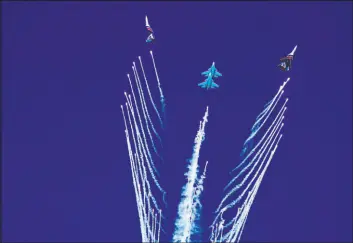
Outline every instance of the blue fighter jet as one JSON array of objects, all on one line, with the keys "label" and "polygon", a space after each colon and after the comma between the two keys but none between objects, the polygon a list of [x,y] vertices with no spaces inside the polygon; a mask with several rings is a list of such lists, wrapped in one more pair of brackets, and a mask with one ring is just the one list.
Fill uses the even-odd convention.
[{"label": "blue fighter jet", "polygon": [[202,88],[207,88],[205,89],[214,88],[219,88],[219,85],[214,82],[213,78],[217,78],[223,75],[219,72],[217,70],[215,66],[215,62],[213,62],[211,67],[206,71],[201,73],[203,75],[206,77],[207,77],[205,81],[201,83],[197,84]]},{"label": "blue fighter jet", "polygon": [[215,66],[215,62],[213,62],[211,67],[206,71],[201,73],[201,74],[206,76],[206,78],[209,74],[210,72],[212,76],[213,77],[217,78],[221,76],[222,76],[222,74],[218,72]]}]

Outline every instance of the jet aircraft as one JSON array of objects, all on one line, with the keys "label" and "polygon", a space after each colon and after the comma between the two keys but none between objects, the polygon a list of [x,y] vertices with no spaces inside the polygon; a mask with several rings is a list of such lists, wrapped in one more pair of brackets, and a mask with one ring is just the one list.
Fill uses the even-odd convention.
[{"label": "jet aircraft", "polygon": [[288,71],[290,70],[292,66],[292,62],[294,57],[295,52],[297,48],[297,47],[296,45],[292,52],[287,55],[287,56],[280,58],[281,63],[278,65],[277,66],[283,71]]},{"label": "jet aircraft", "polygon": [[217,70],[215,66],[215,62],[213,62],[211,67],[206,71],[201,73],[201,75],[203,75],[208,78],[203,82],[198,84],[201,88],[207,88],[205,89],[213,88],[211,89],[218,88],[219,88],[219,85],[214,82],[213,78],[217,78],[223,75],[219,72]]},{"label": "jet aircraft", "polygon": [[149,35],[146,40],[147,43],[149,43],[153,41],[155,39],[153,30],[152,29],[150,25],[149,24],[147,16],[145,17],[146,27],[150,34]]},{"label": "jet aircraft", "polygon": [[221,76],[222,76],[222,74],[218,72],[215,66],[215,62],[213,62],[211,67],[206,71],[201,73],[201,74],[206,76],[207,77],[210,72],[212,76],[213,77],[217,78]]}]

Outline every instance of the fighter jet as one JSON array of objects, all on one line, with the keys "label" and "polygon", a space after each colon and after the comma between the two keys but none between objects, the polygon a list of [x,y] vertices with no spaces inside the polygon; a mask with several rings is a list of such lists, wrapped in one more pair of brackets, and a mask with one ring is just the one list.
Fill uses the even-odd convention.
[{"label": "fighter jet", "polygon": [[218,72],[215,66],[215,62],[213,62],[211,67],[206,71],[201,73],[203,75],[206,77],[207,77],[210,72],[213,75],[211,76],[217,78],[221,76],[222,76],[222,74]]},{"label": "fighter jet", "polygon": [[287,56],[280,58],[281,63],[278,65],[277,66],[283,71],[289,71],[291,69],[292,65],[292,63],[296,49],[297,49],[297,45],[296,45],[292,52],[287,55]]},{"label": "fighter jet", "polygon": [[222,76],[222,74],[218,72],[215,66],[215,62],[213,62],[212,66],[206,71],[201,73],[201,75],[203,75],[207,77],[205,81],[201,83],[197,84],[202,88],[207,88],[205,89],[213,88],[211,89],[218,88],[219,88],[219,85],[214,82],[213,78],[217,78],[221,76]]},{"label": "fighter jet", "polygon": [[146,40],[147,43],[149,43],[153,41],[155,39],[153,30],[152,29],[149,24],[147,15],[145,18],[146,26],[146,27],[150,34],[149,35]]},{"label": "fighter jet", "polygon": [[198,86],[200,86],[202,88],[206,88],[208,90],[210,88],[219,88],[219,85],[215,83],[213,79],[212,80],[212,75],[213,74],[209,73],[205,81],[201,83],[198,84]]}]

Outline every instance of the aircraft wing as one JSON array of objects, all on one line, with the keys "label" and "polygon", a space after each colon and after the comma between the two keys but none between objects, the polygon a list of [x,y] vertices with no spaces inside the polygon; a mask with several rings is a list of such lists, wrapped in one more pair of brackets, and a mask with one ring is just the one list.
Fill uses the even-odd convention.
[{"label": "aircraft wing", "polygon": [[147,42],[152,42],[153,39],[154,41],[154,37],[152,33],[148,36],[148,37],[146,41]]},{"label": "aircraft wing", "polygon": [[287,70],[286,69],[286,66],[282,66],[280,63],[279,65],[276,65],[283,71]]},{"label": "aircraft wing", "polygon": [[200,74],[203,75],[208,76],[209,72],[209,70],[205,71]]},{"label": "aircraft wing", "polygon": [[217,77],[223,76],[222,75],[220,72],[216,71],[214,76]]},{"label": "aircraft wing", "polygon": [[214,82],[213,82],[211,86],[211,88],[219,88],[219,85]]},{"label": "aircraft wing", "polygon": [[201,88],[205,88],[207,85],[207,81],[205,81],[203,82],[198,84],[198,86],[203,87]]}]

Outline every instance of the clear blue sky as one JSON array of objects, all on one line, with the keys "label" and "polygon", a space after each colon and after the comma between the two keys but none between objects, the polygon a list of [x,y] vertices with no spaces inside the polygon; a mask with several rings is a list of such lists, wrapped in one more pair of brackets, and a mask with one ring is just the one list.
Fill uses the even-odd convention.
[{"label": "clear blue sky", "polygon": [[[351,241],[352,209],[352,1],[331,3],[216,2],[166,2],[142,3],[110,2],[2,3],[2,97],[3,229],[3,241],[140,241],[140,233],[120,107],[125,102],[123,92],[129,88],[126,74],[130,71],[132,62],[140,55],[146,63],[150,62],[148,50],[153,49],[166,98],[168,123],[165,138],[165,164],[160,164],[161,182],[168,192],[167,231],[171,233],[186,169],[186,159],[191,156],[194,137],[207,104],[211,110],[200,161],[210,161],[203,199],[203,224],[206,228],[214,218],[213,212],[220,201],[223,188],[229,179],[228,172],[237,164],[241,148],[257,115],[287,77],[291,77],[285,93],[289,100],[283,139],[266,175],[249,216],[242,239],[249,241],[329,241],[334,242]],[[208,92],[196,86],[202,79],[200,73],[208,68],[214,60],[223,77],[218,79],[219,89]],[[291,51],[298,44],[292,72],[284,73],[276,68],[280,57]],[[144,18],[147,13],[157,39],[153,45],[147,45]]]}]

